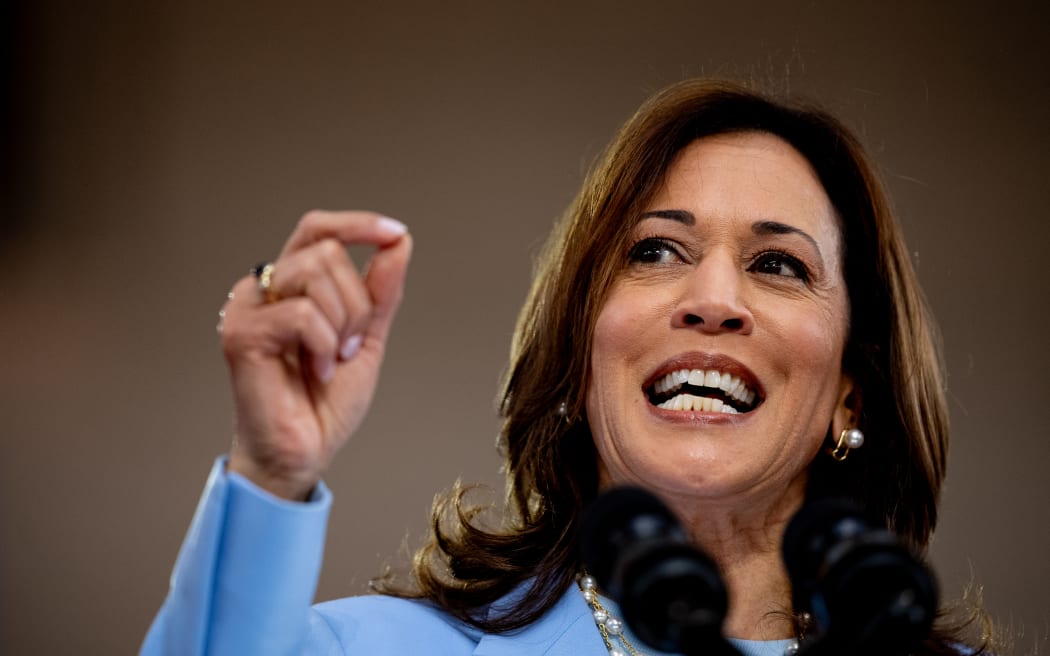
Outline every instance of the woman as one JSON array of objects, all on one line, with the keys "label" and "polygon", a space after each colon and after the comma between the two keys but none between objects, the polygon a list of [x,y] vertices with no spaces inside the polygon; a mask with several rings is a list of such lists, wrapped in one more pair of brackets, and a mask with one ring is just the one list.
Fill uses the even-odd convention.
[{"label": "woman", "polygon": [[[440,653],[444,654],[633,653],[644,648],[599,611],[614,607],[582,575],[577,548],[579,515],[600,490],[619,484],[642,485],[663,499],[720,567],[732,600],[724,631],[744,654],[783,653],[806,628],[791,608],[791,588],[779,553],[784,527],[807,493],[851,497],[922,553],[933,530],[947,447],[947,414],[933,328],[882,187],[858,143],[838,121],[817,110],[785,106],[734,84],[690,80],[658,93],[624,126],[548,243],[516,333],[502,407],[510,495],[502,526],[477,525],[477,512],[455,491],[435,508],[433,538],[417,555],[410,585],[377,581],[379,595],[328,602],[310,611],[330,497],[320,476],[367,412],[408,262],[412,241],[401,223],[364,212],[311,213],[299,224],[275,263],[234,286],[221,328],[237,411],[236,439],[227,462],[218,462],[173,575],[171,592],[145,643],[144,653]],[[357,276],[343,246],[349,243],[373,244],[378,249],[364,278]],[[922,653],[959,653],[953,630],[941,628],[925,643]]]}]

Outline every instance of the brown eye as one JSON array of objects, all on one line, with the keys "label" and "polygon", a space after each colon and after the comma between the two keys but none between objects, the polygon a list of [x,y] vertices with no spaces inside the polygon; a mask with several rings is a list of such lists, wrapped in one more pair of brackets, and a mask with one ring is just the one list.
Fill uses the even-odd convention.
[{"label": "brown eye", "polygon": [[629,251],[629,262],[636,263],[669,264],[682,259],[672,242],[658,238],[647,238],[637,242]]},{"label": "brown eye", "polygon": [[806,282],[810,277],[805,265],[797,258],[779,251],[769,251],[759,255],[750,268],[751,271],[764,274],[796,278]]}]

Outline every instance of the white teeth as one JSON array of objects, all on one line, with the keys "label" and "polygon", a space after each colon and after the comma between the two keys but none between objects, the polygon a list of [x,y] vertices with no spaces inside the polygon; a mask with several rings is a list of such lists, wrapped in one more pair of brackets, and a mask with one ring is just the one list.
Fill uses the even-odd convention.
[{"label": "white teeth", "polygon": [[658,405],[662,409],[681,411],[714,412],[719,412],[729,414],[738,414],[737,410],[731,406],[722,402],[721,400],[684,394],[680,394]]},{"label": "white teeth", "polygon": [[[686,384],[720,389],[725,392],[726,396],[749,406],[753,404],[757,395],[737,376],[715,370],[687,369],[680,369],[669,373],[655,382],[653,391],[657,394],[664,394]],[[690,409],[699,410],[700,406],[691,401],[682,408],[676,409]],[[690,395],[679,395],[659,405],[665,407],[679,397]],[[723,404],[723,412],[736,412],[731,406]]]}]

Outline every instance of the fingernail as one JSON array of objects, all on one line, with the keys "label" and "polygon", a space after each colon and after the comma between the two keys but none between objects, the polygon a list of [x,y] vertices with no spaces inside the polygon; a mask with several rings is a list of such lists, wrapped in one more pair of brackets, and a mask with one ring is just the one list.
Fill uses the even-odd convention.
[{"label": "fingernail", "polygon": [[388,217],[381,217],[378,221],[378,227],[381,232],[391,237],[405,234],[408,230],[405,224],[395,219]]},{"label": "fingernail", "polygon": [[355,334],[347,339],[340,350],[341,359],[347,360],[354,356],[360,349],[362,342],[362,336],[359,334]]}]

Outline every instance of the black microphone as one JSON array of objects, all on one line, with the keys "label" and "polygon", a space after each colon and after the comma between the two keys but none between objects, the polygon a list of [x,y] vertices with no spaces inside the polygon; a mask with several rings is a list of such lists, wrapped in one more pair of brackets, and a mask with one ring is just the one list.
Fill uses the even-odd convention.
[{"label": "black microphone", "polygon": [[798,655],[814,656],[818,654],[903,655],[910,653],[929,633],[938,605],[937,585],[931,572],[893,533],[867,520],[858,506],[846,500],[821,499],[804,505],[787,526],[783,543],[784,561],[792,583],[795,610],[811,613],[815,623],[816,640],[807,640]]},{"label": "black microphone", "polygon": [[692,544],[674,514],[653,495],[639,488],[621,487],[601,494],[585,512],[581,524],[581,556],[587,571],[621,608],[624,620],[641,641],[658,650],[687,654],[712,654],[720,656],[739,656],[739,652],[724,639],[721,629],[728,607],[727,592],[716,564]]}]

